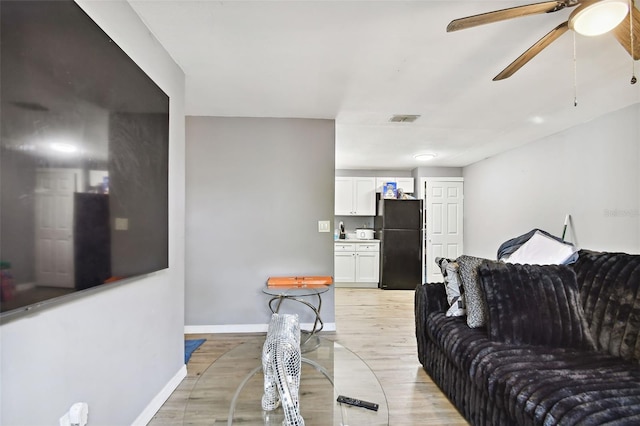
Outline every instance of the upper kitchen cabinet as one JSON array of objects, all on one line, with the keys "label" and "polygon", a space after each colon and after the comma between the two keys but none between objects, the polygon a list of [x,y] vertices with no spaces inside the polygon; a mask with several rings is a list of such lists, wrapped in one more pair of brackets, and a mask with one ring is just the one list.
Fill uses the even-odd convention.
[{"label": "upper kitchen cabinet", "polygon": [[404,193],[410,194],[414,192],[414,178],[410,177],[376,177],[376,192],[381,193],[383,189],[384,184],[390,182],[396,182],[396,189],[402,189]]},{"label": "upper kitchen cabinet", "polygon": [[335,216],[375,216],[375,189],[376,185],[375,178],[371,177],[335,177]]}]

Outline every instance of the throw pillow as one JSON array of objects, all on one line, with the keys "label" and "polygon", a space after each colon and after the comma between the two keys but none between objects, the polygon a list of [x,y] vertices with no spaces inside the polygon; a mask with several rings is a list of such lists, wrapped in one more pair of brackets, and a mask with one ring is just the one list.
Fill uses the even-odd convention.
[{"label": "throw pillow", "polygon": [[529,264],[547,265],[552,264],[564,264],[568,262],[578,250],[573,244],[559,241],[551,237],[544,234],[538,230],[524,244],[504,260],[508,263]]},{"label": "throw pillow", "polygon": [[478,267],[484,262],[496,262],[487,259],[465,255],[463,255],[455,259],[459,266],[459,276],[464,289],[467,319],[467,323],[469,327],[474,328],[485,326],[487,321],[487,308],[478,274]]},{"label": "throw pillow", "polygon": [[594,350],[595,344],[589,329],[580,300],[576,276],[572,269],[563,265],[551,265],[545,266],[495,263],[482,263],[478,270],[488,309],[488,333],[491,340],[514,344],[524,344]]},{"label": "throw pillow", "polygon": [[458,274],[459,266],[454,260],[438,257],[434,260],[441,270],[445,284],[445,289],[449,306],[449,308],[446,313],[446,316],[462,316],[466,314],[463,288],[462,288]]}]

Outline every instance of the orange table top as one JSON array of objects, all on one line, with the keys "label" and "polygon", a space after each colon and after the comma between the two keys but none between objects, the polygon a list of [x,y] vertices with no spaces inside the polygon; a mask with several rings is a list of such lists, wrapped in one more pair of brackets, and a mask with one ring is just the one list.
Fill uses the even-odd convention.
[{"label": "orange table top", "polygon": [[283,287],[300,288],[319,287],[331,285],[333,282],[332,276],[310,276],[296,277],[289,276],[287,277],[269,277],[267,281],[267,287]]}]

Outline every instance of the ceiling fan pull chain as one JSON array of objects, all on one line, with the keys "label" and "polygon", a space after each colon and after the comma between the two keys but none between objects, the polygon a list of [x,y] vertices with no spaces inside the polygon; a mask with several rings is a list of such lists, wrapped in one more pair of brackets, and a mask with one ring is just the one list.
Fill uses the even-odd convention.
[{"label": "ceiling fan pull chain", "polygon": [[636,83],[637,79],[635,75],[635,65],[634,54],[635,50],[634,41],[633,20],[633,16],[634,0],[629,0],[630,5],[629,6],[630,35],[631,54],[632,70],[632,77],[630,81],[632,85]]},{"label": "ceiling fan pull chain", "polygon": [[574,107],[577,107],[577,64],[576,43],[576,34],[577,33],[573,32],[573,74],[574,102]]}]

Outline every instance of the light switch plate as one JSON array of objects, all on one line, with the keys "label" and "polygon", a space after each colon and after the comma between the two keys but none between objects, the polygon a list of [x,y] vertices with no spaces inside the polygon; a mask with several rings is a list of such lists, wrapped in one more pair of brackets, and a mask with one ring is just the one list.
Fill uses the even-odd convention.
[{"label": "light switch plate", "polygon": [[322,221],[318,221],[318,232],[330,232],[330,221],[326,220]]},{"label": "light switch plate", "polygon": [[128,218],[115,218],[115,227],[114,225],[115,230],[120,231],[124,231],[128,230]]}]

